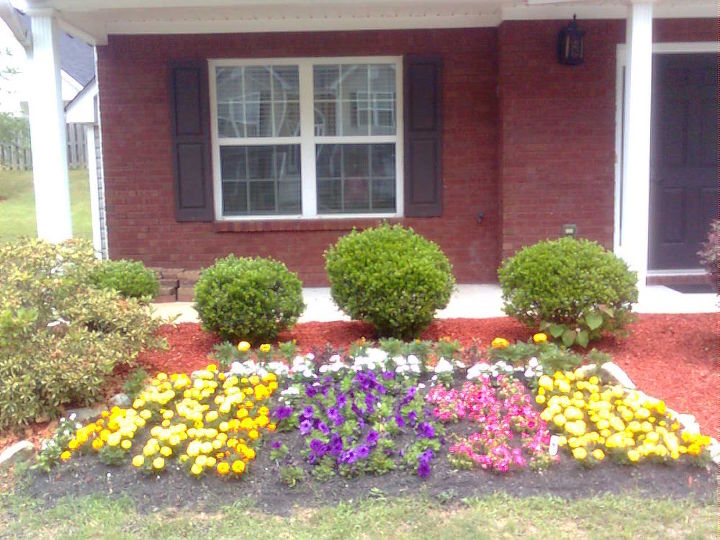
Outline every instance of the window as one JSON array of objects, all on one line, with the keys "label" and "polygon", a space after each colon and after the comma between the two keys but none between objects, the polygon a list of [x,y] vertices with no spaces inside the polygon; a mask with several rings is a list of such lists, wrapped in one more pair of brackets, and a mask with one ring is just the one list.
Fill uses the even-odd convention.
[{"label": "window", "polygon": [[217,219],[300,218],[362,216],[396,216],[402,214],[402,128],[397,110],[401,110],[401,64],[399,58],[330,58],[326,59],[220,60],[210,60],[210,80],[213,133],[215,211]]}]

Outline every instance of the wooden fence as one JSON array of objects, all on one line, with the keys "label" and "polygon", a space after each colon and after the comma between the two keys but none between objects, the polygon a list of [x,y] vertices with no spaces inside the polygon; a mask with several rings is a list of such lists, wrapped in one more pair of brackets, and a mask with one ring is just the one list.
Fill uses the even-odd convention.
[{"label": "wooden fence", "polygon": [[[19,139],[12,143],[0,143],[0,168],[12,170],[28,170],[32,169],[32,156],[29,140],[23,140]],[[87,168],[87,153],[85,132],[83,124],[66,124],[67,149],[68,167],[73,169],[80,168]]]}]

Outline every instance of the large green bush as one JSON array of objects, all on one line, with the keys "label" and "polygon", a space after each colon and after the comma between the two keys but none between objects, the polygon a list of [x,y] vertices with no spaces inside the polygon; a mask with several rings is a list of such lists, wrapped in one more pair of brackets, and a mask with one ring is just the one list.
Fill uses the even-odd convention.
[{"label": "large green bush", "polygon": [[246,340],[254,344],[275,339],[279,331],[292,326],[305,308],[302,295],[302,284],[295,273],[289,271],[283,263],[271,259],[255,258],[239,258],[232,255],[216,261],[214,265],[203,271],[195,287],[195,305],[204,328],[227,340]]},{"label": "large green bush", "polygon": [[96,287],[116,290],[121,295],[127,298],[150,299],[158,295],[159,289],[159,284],[157,276],[153,271],[146,268],[142,262],[126,260],[110,260],[100,263],[92,273],[90,278]]},{"label": "large green bush", "polygon": [[85,405],[102,398],[105,380],[117,364],[132,363],[142,348],[161,345],[154,335],[159,323],[152,319],[147,308],[134,299],[124,299],[114,291],[96,289],[89,278],[98,263],[88,242],[70,241],[55,245],[34,238],[0,245],[0,431],[21,426],[36,419],[52,418],[60,413],[64,405]]},{"label": "large green bush", "polygon": [[548,331],[553,337],[561,339],[568,346],[576,343],[585,346],[593,339],[599,339],[602,331],[619,331],[630,321],[632,303],[637,301],[636,273],[630,271],[624,261],[594,242],[567,238],[547,240],[525,248],[503,263],[498,272],[506,313],[529,325]]},{"label": "large green bush", "polygon": [[436,311],[447,306],[455,286],[451,263],[437,245],[408,229],[398,226],[381,225],[361,232],[355,231],[341,238],[325,252],[326,269],[331,288],[332,297],[339,307],[352,318],[366,321],[374,325],[381,336],[389,336],[407,339],[416,337],[432,320]]}]

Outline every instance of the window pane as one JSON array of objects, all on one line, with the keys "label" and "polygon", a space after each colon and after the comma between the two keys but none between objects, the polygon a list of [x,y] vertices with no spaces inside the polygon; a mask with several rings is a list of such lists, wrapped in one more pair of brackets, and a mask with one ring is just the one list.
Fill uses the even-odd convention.
[{"label": "window pane", "polygon": [[391,64],[345,64],[341,65],[316,65],[313,70],[314,81],[315,136],[343,136],[394,135],[396,131],[396,101],[395,66]]},{"label": "window pane", "polygon": [[218,132],[221,137],[234,137],[238,138],[257,137],[300,136],[299,113],[299,72],[297,66],[240,66],[238,67],[216,67]]},{"label": "window pane", "polygon": [[395,174],[395,144],[322,144],[316,146],[317,204],[319,213],[389,213],[396,211]]},{"label": "window pane", "polygon": [[230,216],[261,214],[267,215],[280,214],[297,214],[301,212],[300,177],[300,145],[275,145],[273,146],[240,146],[234,147],[224,146],[220,148],[221,156],[222,196],[223,215]]}]

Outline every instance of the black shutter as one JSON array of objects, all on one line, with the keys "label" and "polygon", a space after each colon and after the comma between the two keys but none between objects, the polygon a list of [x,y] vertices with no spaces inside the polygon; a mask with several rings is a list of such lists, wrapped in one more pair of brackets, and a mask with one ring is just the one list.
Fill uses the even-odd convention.
[{"label": "black shutter", "polygon": [[170,95],[173,162],[175,190],[175,216],[177,221],[213,221],[213,213],[211,169],[210,164],[208,75],[206,62],[173,62],[170,66]]},{"label": "black shutter", "polygon": [[405,156],[404,179],[405,215],[409,217],[429,217],[442,215],[442,118],[441,114],[442,104],[442,59],[437,56],[416,56],[410,55],[405,57],[404,74],[404,94]]}]

